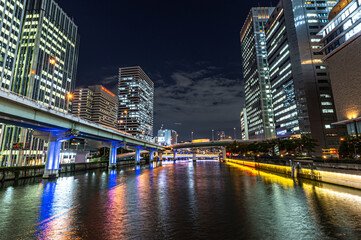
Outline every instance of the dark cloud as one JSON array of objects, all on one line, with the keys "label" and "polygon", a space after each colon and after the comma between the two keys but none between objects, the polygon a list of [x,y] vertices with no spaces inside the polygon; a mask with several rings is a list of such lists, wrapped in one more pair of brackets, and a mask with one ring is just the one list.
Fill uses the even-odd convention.
[{"label": "dark cloud", "polygon": [[[242,97],[242,89],[240,78],[236,76],[231,76],[224,72],[225,69],[213,66],[197,63],[194,70],[188,70],[180,69],[169,76],[158,79],[163,83],[157,87],[158,80],[155,81],[156,85],[155,92],[155,131],[163,124],[165,128],[172,128],[178,131],[181,139],[188,140],[191,131],[195,131],[195,137],[200,138],[210,138],[212,129],[224,130],[230,132],[227,134],[232,134],[233,128],[239,126],[239,115],[241,107]],[[181,127],[176,123],[182,123]]]}]

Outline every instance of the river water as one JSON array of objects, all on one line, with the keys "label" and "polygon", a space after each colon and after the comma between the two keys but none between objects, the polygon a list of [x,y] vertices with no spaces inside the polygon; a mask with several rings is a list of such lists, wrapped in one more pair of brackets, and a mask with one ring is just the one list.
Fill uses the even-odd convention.
[{"label": "river water", "polygon": [[14,183],[7,182],[0,187],[0,239],[361,239],[361,191],[313,182],[300,182],[287,178],[236,165],[209,161],[164,163],[160,166],[154,164],[149,167],[121,169],[109,171],[103,170],[60,177],[55,181],[44,181],[40,179],[30,179]]}]

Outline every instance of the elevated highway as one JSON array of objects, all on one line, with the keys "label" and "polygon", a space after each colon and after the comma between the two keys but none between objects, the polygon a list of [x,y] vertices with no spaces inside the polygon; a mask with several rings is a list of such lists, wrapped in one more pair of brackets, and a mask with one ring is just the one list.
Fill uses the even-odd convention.
[{"label": "elevated highway", "polygon": [[62,142],[75,138],[90,139],[109,143],[110,151],[110,166],[116,165],[116,152],[119,147],[128,146],[136,148],[136,159],[140,161],[140,150],[147,150],[151,152],[151,158],[155,151],[163,150],[164,148],[152,142],[136,138],[124,132],[81,119],[70,114],[57,111],[41,104],[33,100],[2,89],[0,91],[0,123],[10,124],[16,126],[30,128],[36,130],[34,134],[37,137],[43,139],[48,142],[48,147],[46,159],[46,167],[44,177],[52,176],[58,172],[59,166],[59,153]]}]

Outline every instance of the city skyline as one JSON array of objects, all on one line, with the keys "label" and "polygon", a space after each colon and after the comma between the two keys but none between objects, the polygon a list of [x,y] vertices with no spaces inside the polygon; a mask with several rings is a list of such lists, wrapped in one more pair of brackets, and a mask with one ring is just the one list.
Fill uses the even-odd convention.
[{"label": "city skyline", "polygon": [[[207,10],[201,3],[193,2],[171,2],[162,1],[150,4],[142,1],[119,3],[115,2],[108,5],[87,1],[87,12],[82,11],[84,3],[72,3],[62,0],[57,1],[74,19],[75,23],[79,25],[81,38],[77,83],[77,87],[85,87],[92,84],[103,84],[116,94],[118,67],[141,66],[155,83],[154,130],[159,130],[162,124],[177,131],[181,140],[189,140],[192,131],[200,138],[211,138],[211,129],[225,130],[228,135],[233,136],[233,130],[236,126],[238,138],[241,134],[240,130],[239,115],[243,100],[242,71],[239,37],[239,33],[251,7],[270,5],[270,1],[244,2],[233,1],[220,4],[214,1],[208,3]],[[91,19],[91,14],[97,12],[102,16],[96,21]],[[99,30],[98,34],[94,36],[94,28]],[[112,27],[120,30],[111,31]],[[173,10],[171,15],[167,10]],[[112,39],[118,39],[113,44]],[[277,1],[272,1],[274,6]],[[142,6],[139,11],[138,5]],[[220,17],[214,18],[215,14]]]}]

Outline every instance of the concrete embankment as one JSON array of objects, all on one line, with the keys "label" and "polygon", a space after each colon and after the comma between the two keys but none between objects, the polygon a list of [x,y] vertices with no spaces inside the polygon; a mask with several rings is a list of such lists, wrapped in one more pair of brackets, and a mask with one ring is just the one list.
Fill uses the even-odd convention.
[{"label": "concrete embankment", "polygon": [[321,163],[305,165],[299,164],[295,161],[291,162],[290,166],[273,164],[267,163],[261,163],[254,161],[246,160],[248,161],[243,160],[227,159],[227,162],[229,162],[254,168],[260,170],[267,171],[291,177],[307,179],[327,183],[360,189],[361,189],[361,172],[356,169],[361,169],[361,165],[355,164],[349,165],[345,164],[338,166],[334,165],[336,164]]},{"label": "concrete embankment", "polygon": [[[34,177],[39,177],[43,176],[44,170],[44,164],[39,166],[14,167],[0,168],[0,182],[11,180],[15,180]],[[65,173],[69,173],[73,172],[84,171],[102,168],[108,168],[108,161],[103,161],[101,162],[79,163],[64,164],[60,164],[60,168],[59,172],[60,174]],[[134,160],[129,160],[123,161],[118,162],[118,166],[134,165]]]}]

